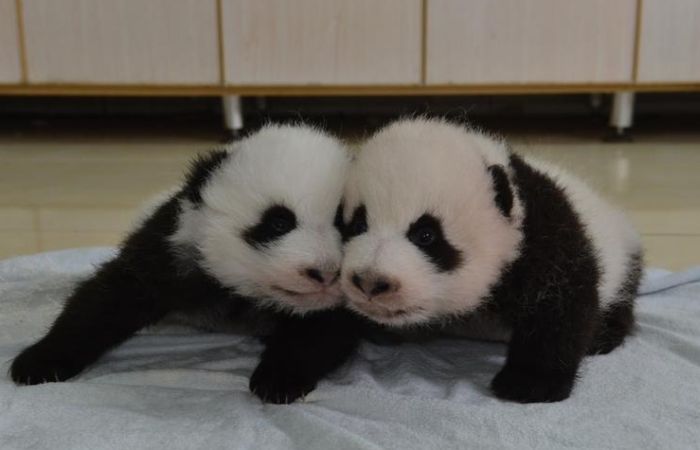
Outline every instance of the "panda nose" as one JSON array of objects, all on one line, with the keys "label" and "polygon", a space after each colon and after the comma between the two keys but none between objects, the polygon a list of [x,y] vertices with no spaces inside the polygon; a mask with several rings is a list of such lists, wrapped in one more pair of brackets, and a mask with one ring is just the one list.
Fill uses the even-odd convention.
[{"label": "panda nose", "polygon": [[353,273],[351,277],[351,281],[354,286],[367,296],[371,298],[389,292],[397,291],[399,286],[398,282],[394,281],[387,277],[378,274],[370,273],[361,274]]},{"label": "panda nose", "polygon": [[340,272],[337,270],[323,270],[316,268],[307,268],[303,271],[303,275],[315,282],[324,285],[329,285],[335,282],[338,277]]}]

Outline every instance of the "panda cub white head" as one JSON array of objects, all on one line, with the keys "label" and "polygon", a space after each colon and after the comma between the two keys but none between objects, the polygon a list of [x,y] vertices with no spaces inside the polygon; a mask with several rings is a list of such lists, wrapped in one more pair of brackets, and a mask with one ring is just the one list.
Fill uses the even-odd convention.
[{"label": "panda cub white head", "polygon": [[398,326],[438,321],[474,310],[485,298],[507,264],[517,257],[521,240],[522,206],[509,180],[509,152],[503,143],[456,125],[434,120],[416,119],[395,122],[381,130],[365,142],[350,170],[344,198],[344,218],[347,239],[341,277],[341,284],[350,308],[379,323]]},{"label": "panda cub white head", "polygon": [[302,126],[267,126],[257,133],[237,143],[201,168],[201,186],[198,192],[182,201],[179,228],[172,238],[174,244],[195,249],[201,266],[225,286],[233,288],[237,294],[260,300],[264,305],[301,314],[310,311],[335,306],[342,299],[338,281],[341,259],[341,235],[334,225],[349,161],[348,153],[340,141],[313,128]]}]

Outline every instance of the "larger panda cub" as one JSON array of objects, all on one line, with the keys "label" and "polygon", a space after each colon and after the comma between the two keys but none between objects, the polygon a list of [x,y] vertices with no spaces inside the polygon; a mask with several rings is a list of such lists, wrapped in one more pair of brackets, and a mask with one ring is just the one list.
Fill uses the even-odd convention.
[{"label": "larger panda cub", "polygon": [[10,375],[19,385],[68,380],[142,328],[170,314],[197,315],[213,310],[226,310],[228,320],[274,324],[261,360],[251,379],[250,388],[265,401],[288,403],[312,390],[318,380],[345,360],[354,347],[352,318],[338,307],[341,297],[338,280],[341,260],[341,237],[335,223],[349,159],[346,149],[338,140],[314,128],[299,126],[270,126],[224,150],[211,152],[194,163],[183,184],[153,208],[122,244],[117,256],[76,288],[48,333],[14,359]]},{"label": "larger panda cub", "polygon": [[383,325],[407,328],[422,325],[430,329],[460,333],[477,314],[496,318],[510,333],[506,363],[490,384],[497,397],[521,402],[553,402],[569,397],[582,359],[586,354],[607,353],[620,345],[633,326],[633,303],[639,282],[641,266],[640,238],[625,217],[579,180],[554,167],[513,154],[504,142],[444,121],[417,119],[398,121],[379,131],[362,146],[349,176],[345,197],[346,246],[341,279],[351,309]]}]

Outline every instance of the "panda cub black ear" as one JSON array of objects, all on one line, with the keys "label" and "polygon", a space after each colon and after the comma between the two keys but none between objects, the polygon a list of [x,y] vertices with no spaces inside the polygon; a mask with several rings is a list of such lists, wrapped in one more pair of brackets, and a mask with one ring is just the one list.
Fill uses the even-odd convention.
[{"label": "panda cub black ear", "polygon": [[502,165],[492,165],[487,168],[492,178],[495,195],[494,201],[501,212],[505,217],[510,218],[514,200],[514,196],[512,188],[505,170]]},{"label": "panda cub black ear", "polygon": [[209,179],[214,171],[223,164],[223,163],[230,155],[226,150],[213,150],[203,155],[199,155],[190,165],[189,171],[186,177],[183,191],[186,198],[196,205],[202,204],[201,190]]}]

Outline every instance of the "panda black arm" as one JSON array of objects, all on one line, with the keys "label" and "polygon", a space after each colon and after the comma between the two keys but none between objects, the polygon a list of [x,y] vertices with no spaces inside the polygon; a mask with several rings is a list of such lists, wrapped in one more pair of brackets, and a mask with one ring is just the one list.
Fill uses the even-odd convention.
[{"label": "panda black arm", "polygon": [[596,256],[582,223],[563,190],[543,174],[535,170],[514,154],[511,161],[526,213],[523,225],[524,239],[520,256],[507,270],[493,294],[493,300],[503,317],[513,327],[505,367],[495,376],[491,386],[496,395],[505,399],[522,402],[555,402],[569,397],[576,379],[578,368],[592,341],[596,324],[599,300],[597,289],[599,278]]},{"label": "panda black arm", "polygon": [[102,267],[96,275],[79,285],[46,335],[15,358],[11,367],[11,376],[16,383],[30,385],[54,381],[64,381],[76,375],[98,359],[105,352],[128,338],[140,329],[162,317],[165,313],[164,303],[160,302],[144,289],[143,281],[133,278],[120,260],[116,259]]},{"label": "panda black arm", "polygon": [[582,286],[569,286],[566,291],[537,298],[535,304],[525,301],[533,307],[529,311],[523,310],[514,325],[508,348],[506,364],[492,381],[491,387],[497,396],[504,399],[526,403],[537,402],[555,402],[568,398],[574,386],[580,362],[585,355],[592,338],[596,312],[597,294],[594,287]]},{"label": "panda black arm", "polygon": [[63,381],[76,375],[111,348],[121,343],[142,328],[155,322],[172,310],[192,307],[200,297],[207,299],[220,293],[217,287],[200,275],[190,275],[185,278],[178,276],[168,238],[174,229],[179,208],[177,198],[171,198],[154,212],[139,228],[126,239],[117,257],[103,265],[93,276],[78,285],[49,331],[41,340],[24,350],[13,362],[10,370],[12,379],[19,384],[35,384],[51,381]]},{"label": "panda black arm", "polygon": [[262,355],[261,360],[251,377],[249,389],[265,402],[278,403],[290,403],[314,390],[317,382],[345,363],[353,354],[359,343],[362,326],[362,320],[350,312],[342,309],[315,312],[302,317],[288,316],[281,319],[274,332],[266,342],[266,347]]},{"label": "panda black arm", "polygon": [[202,301],[210,301],[226,294],[219,284],[197,269],[181,275],[169,238],[175,232],[180,212],[180,200],[186,199],[194,203],[201,202],[200,190],[211,174],[229,155],[223,151],[214,151],[197,159],[192,165],[182,190],[165,201],[124,241],[116,258],[103,265],[93,276],[78,285],[66,302],[63,310],[46,335],[15,358],[10,369],[11,378],[18,384],[35,384],[51,381],[63,381],[76,375],[107,351],[125,340],[142,328],[157,321],[170,311],[201,306]]}]

